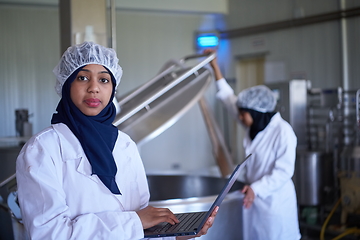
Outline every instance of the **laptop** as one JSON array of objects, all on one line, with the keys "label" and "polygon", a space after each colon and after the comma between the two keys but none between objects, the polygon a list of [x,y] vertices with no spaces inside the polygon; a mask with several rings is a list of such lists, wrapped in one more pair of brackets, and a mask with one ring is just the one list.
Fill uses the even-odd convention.
[{"label": "laptop", "polygon": [[247,160],[251,155],[250,153],[244,160],[241,164],[237,165],[233,172],[229,178],[222,190],[210,208],[207,212],[200,212],[180,213],[174,215],[181,221],[174,225],[169,224],[171,223],[164,222],[144,230],[144,238],[153,238],[175,236],[187,236],[196,235],[200,231],[215,208],[215,207],[220,205],[233,185],[242,169],[245,167]]}]

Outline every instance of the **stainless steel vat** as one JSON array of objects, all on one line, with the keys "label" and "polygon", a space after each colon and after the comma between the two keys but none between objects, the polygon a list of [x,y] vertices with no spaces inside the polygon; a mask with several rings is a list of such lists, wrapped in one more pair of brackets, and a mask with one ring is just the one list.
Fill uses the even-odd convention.
[{"label": "stainless steel vat", "polygon": [[[150,193],[151,194],[150,205],[157,207],[167,207],[175,213],[201,211],[207,211],[227,181],[223,178],[199,176],[179,175],[149,175],[148,178]],[[230,240],[234,239],[239,240],[243,239],[242,234],[242,201],[243,195],[238,190],[242,189],[244,183],[236,182],[221,205],[213,226],[206,235],[195,239],[210,240],[228,239]]]},{"label": "stainless steel vat", "polygon": [[294,180],[297,193],[298,205],[311,206],[323,205],[330,193],[332,194],[334,178],[333,169],[333,159],[331,155],[316,151],[298,150],[297,153],[295,168]]},{"label": "stainless steel vat", "polygon": [[[138,145],[148,141],[157,136],[171,126],[201,98],[212,80],[211,75],[211,71],[204,66],[215,57],[215,53],[210,55],[196,55],[188,56],[176,62],[172,62],[165,64],[164,69],[155,77],[139,87],[129,94],[122,96],[118,103],[121,109],[117,115],[113,123],[120,130],[128,134]],[[195,61],[197,58],[203,59],[201,62]]]}]

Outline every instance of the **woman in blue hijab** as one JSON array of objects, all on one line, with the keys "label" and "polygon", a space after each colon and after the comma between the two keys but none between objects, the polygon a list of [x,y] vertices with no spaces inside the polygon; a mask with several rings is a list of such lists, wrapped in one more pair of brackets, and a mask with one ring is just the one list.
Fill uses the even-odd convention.
[{"label": "woman in blue hijab", "polygon": [[[57,79],[55,88],[61,99],[51,120],[51,126],[32,137],[24,146],[17,159],[17,171],[18,197],[25,229],[31,239],[113,239],[120,240],[144,238],[144,230],[161,222],[178,223],[179,221],[169,209],[149,207],[149,190],[143,165],[137,147],[130,137],[116,128],[112,123],[117,113],[113,101],[116,89],[122,76],[122,70],[118,63],[118,59],[114,50],[91,42],[86,42],[68,48],[53,71]],[[215,211],[198,236],[205,234],[214,221]],[[189,237],[178,237],[178,239],[189,239]]]}]

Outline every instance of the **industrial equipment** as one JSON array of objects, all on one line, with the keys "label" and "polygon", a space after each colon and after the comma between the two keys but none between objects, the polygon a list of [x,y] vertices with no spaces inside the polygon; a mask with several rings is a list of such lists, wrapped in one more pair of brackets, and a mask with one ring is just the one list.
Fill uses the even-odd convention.
[{"label": "industrial equipment", "polygon": [[360,134],[360,111],[359,107],[360,95],[360,89],[356,93],[355,103],[356,105],[356,123],[354,129],[354,135],[353,140],[350,144],[345,146],[341,154],[341,158],[342,160],[339,169],[338,175],[340,182],[341,197],[342,207],[342,214],[341,223],[346,225],[347,219],[349,214],[356,214],[360,215]]},{"label": "industrial equipment", "polygon": [[212,80],[212,69],[205,67],[215,56],[215,53],[207,55],[200,54],[194,55],[190,55],[178,60],[165,63],[159,74],[152,79],[130,93],[120,98],[119,103],[121,110],[117,115],[114,121],[114,125],[127,134],[139,145],[152,139],[164,131],[172,125],[186,112],[194,105],[198,102],[203,114],[214,150],[215,157],[221,172],[222,176],[226,176],[232,172],[233,168],[232,160],[220,130],[210,112],[203,95]]},{"label": "industrial equipment", "polygon": [[[360,91],[345,91],[341,88],[333,89],[320,89],[312,88],[310,80],[291,80],[286,82],[267,84],[275,93],[278,98],[277,109],[292,126],[298,138],[298,143],[294,179],[298,200],[301,229],[321,232],[321,238],[327,231],[334,235],[359,233],[358,229],[347,230],[351,227],[359,228],[360,218],[360,177],[359,98]],[[337,227],[329,231],[329,221],[328,217],[332,217],[332,223],[337,223]],[[332,208],[339,199],[338,209]]]}]

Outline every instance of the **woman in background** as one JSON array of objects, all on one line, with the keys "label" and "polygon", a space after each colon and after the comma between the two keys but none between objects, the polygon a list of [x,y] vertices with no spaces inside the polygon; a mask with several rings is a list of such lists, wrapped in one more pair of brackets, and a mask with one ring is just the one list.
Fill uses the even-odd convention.
[{"label": "woman in background", "polygon": [[[236,97],[233,90],[223,77],[215,57],[210,63],[215,75],[218,91],[216,97],[221,100],[231,115],[243,125],[246,129],[246,135],[244,138],[243,144],[245,151],[245,155],[252,154],[251,160],[247,162],[245,178],[247,185],[241,190],[245,194],[244,199],[243,224],[244,240],[297,240],[301,238],[299,229],[296,194],[294,185],[291,179],[294,173],[297,139],[291,126],[284,120],[278,112],[274,112],[276,105],[276,100],[274,95],[270,89],[263,85],[255,86],[241,91]],[[207,49],[204,53],[210,53],[214,50]]]}]

